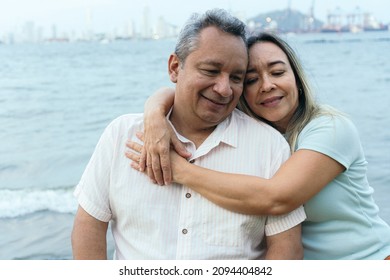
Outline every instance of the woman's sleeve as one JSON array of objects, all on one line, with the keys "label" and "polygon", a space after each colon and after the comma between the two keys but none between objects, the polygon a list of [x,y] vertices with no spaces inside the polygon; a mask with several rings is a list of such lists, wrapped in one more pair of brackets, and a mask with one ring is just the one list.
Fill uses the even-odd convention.
[{"label": "woman's sleeve", "polygon": [[311,150],[327,155],[341,164],[347,169],[348,169],[357,158],[361,151],[361,144],[357,130],[353,123],[347,118],[343,116],[334,115],[320,116],[313,120],[303,129],[298,138],[296,150],[300,150],[304,149]]}]

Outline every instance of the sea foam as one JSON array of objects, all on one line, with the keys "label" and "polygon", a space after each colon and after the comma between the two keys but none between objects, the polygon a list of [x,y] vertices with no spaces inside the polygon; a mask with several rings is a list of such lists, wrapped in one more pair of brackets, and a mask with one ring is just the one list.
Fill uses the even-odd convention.
[{"label": "sea foam", "polygon": [[47,189],[10,190],[6,189],[0,190],[0,218],[13,218],[29,214],[40,211],[51,211],[61,213],[75,213],[77,208],[77,201],[73,194],[74,187],[67,187],[69,188]]}]

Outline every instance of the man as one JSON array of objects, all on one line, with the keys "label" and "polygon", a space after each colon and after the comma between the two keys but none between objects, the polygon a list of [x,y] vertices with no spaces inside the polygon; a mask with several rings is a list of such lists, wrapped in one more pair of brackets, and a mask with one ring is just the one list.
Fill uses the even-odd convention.
[{"label": "man", "polygon": [[[300,223],[306,218],[302,208],[280,217],[259,217],[237,214],[218,207],[185,186],[157,187],[141,172],[130,170],[125,155],[125,144],[128,139],[136,140],[135,133],[143,129],[143,118],[141,114],[120,116],[108,126],[103,134],[75,192],[80,205],[76,215],[72,238],[74,259],[106,259],[106,237],[108,222],[112,222],[112,230],[116,247],[114,259],[256,259],[265,257],[269,259],[291,259],[302,258],[302,247],[300,241]],[[176,84],[175,103],[171,111],[169,118],[180,139],[192,153],[191,162],[207,167],[217,165],[221,171],[242,173],[267,177],[272,176],[289,154],[289,147],[279,133],[234,109],[243,90],[243,83],[248,60],[245,38],[245,25],[222,10],[212,10],[201,16],[196,15],[189,20],[180,35],[175,52],[170,56],[168,64],[170,79]],[[234,164],[235,157],[243,157],[249,146],[253,152],[249,155],[245,155],[248,165]],[[264,249],[263,242],[265,233],[268,250]]]}]

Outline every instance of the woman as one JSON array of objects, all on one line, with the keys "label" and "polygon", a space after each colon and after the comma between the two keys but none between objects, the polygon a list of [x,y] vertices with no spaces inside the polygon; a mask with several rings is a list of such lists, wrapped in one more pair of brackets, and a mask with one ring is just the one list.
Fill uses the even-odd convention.
[{"label": "woman", "polygon": [[[349,119],[334,110],[316,104],[299,61],[291,48],[282,40],[273,34],[262,34],[248,39],[249,63],[245,80],[245,90],[241,100],[240,108],[251,116],[268,123],[285,136],[291,146],[292,156],[270,180],[243,175],[222,173],[206,169],[189,163],[171,150],[171,163],[173,179],[177,183],[186,185],[220,206],[241,213],[261,215],[271,214],[276,215],[286,213],[304,203],[307,219],[302,225],[302,239],[305,259],[385,259],[390,257],[390,227],[378,215],[378,208],[372,197],[373,190],[368,183],[366,173],[366,162],[356,129]],[[153,171],[149,166],[147,172],[152,179],[160,182],[163,176],[157,172],[160,168],[160,156],[164,174],[170,171],[166,156],[159,154],[159,150],[168,150],[170,137],[175,148],[183,156],[187,156],[173,133],[166,133],[167,127],[164,117],[173,102],[171,90],[164,89],[164,94],[158,94],[149,100],[146,107],[145,145],[148,152],[142,156],[139,165],[140,155],[128,152],[127,156],[134,160],[132,167],[143,169],[145,160],[153,163]],[[128,143],[129,147],[139,152],[143,147],[134,143]],[[166,181],[170,181],[170,176],[164,176]]]}]

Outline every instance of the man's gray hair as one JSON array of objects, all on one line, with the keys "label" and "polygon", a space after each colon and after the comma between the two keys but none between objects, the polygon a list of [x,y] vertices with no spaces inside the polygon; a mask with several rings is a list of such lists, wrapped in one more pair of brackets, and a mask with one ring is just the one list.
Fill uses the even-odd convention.
[{"label": "man's gray hair", "polygon": [[202,14],[194,13],[187,21],[184,26],[179,35],[177,43],[175,49],[175,53],[178,57],[181,62],[184,63],[186,58],[192,52],[198,47],[199,36],[201,31],[206,27],[213,26],[227,33],[237,36],[241,37],[246,44],[246,26],[242,21],[228,13],[228,12],[222,9],[213,9]]}]

